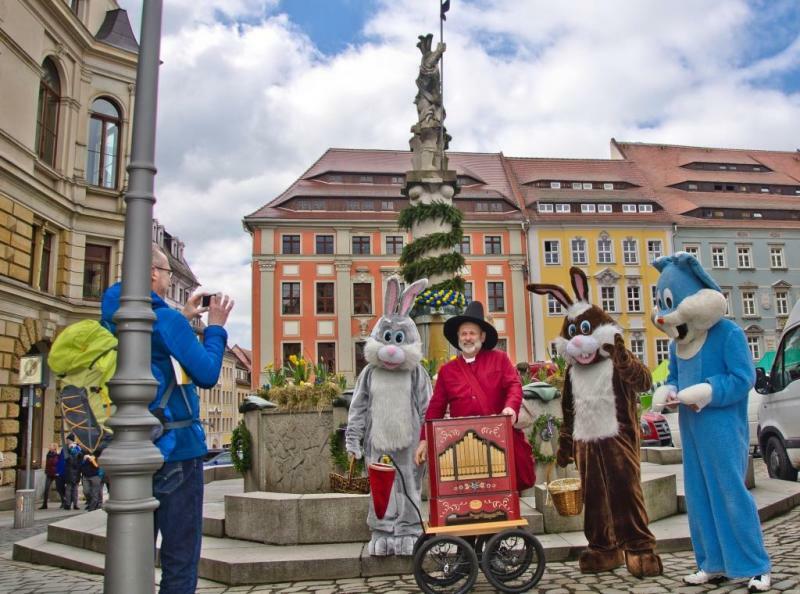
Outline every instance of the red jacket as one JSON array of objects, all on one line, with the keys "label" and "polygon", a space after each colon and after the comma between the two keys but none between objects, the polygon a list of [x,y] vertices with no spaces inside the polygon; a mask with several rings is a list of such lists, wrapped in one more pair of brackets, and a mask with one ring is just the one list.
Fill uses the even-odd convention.
[{"label": "red jacket", "polygon": [[[505,352],[498,350],[480,350],[473,363],[467,364],[461,355],[441,367],[436,380],[432,397],[425,416],[426,420],[443,418],[449,406],[450,417],[459,417],[500,414],[504,408],[509,407],[518,413],[522,400],[522,390],[518,373]],[[535,484],[535,471],[531,445],[521,430],[514,430],[515,460],[518,490],[524,490]],[[485,395],[485,400],[475,393],[463,373],[474,373]],[[424,428],[420,438],[425,439]]]}]

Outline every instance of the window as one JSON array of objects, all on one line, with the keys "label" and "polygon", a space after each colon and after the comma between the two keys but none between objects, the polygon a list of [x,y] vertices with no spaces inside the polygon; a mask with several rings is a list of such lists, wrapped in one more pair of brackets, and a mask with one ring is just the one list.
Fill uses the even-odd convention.
[{"label": "window", "polygon": [[596,212],[596,205],[594,204],[581,204],[581,212],[584,213],[592,213]]},{"label": "window", "polygon": [[99,98],[92,103],[89,127],[88,147],[86,175],[88,184],[112,189],[117,187],[118,165],[118,156],[121,120],[118,108],[109,99]]},{"label": "window", "polygon": [[[381,210],[388,211],[394,210],[395,208],[395,202],[391,200],[385,200],[381,201]],[[403,183],[401,182],[391,182],[394,183]],[[393,180],[397,178],[392,178]]]},{"label": "window", "polygon": [[669,339],[664,339],[660,338],[655,341],[656,349],[656,363],[659,364],[663,361],[669,358]]},{"label": "window", "polygon": [[289,362],[289,358],[293,355],[299,358],[301,355],[301,343],[283,343],[282,348],[282,363],[285,367]]},{"label": "window", "polygon": [[758,361],[761,357],[761,351],[760,336],[747,335],[747,344],[751,354],[753,360]]},{"label": "window", "polygon": [[722,290],[723,295],[726,301],[726,310],[724,315],[729,317],[732,316],[732,310],[733,312],[731,297],[731,292],[728,290]]},{"label": "window", "polygon": [[100,299],[102,293],[109,284],[110,252],[110,247],[107,246],[95,245],[87,243],[85,251],[83,291],[83,297],[89,299]]},{"label": "window", "polygon": [[360,183],[373,183],[373,176],[371,175],[361,175],[359,179]]},{"label": "window", "polygon": [[653,211],[653,206],[650,204],[639,204],[638,207],[638,212],[641,213],[652,213]]},{"label": "window", "polygon": [[558,355],[558,350],[557,343],[553,341],[549,343],[549,350],[551,358],[551,359],[555,359],[559,354]]},{"label": "window", "polygon": [[783,246],[770,246],[770,267],[774,269],[781,269],[785,268],[784,255],[784,250]]},{"label": "window", "polygon": [[578,265],[583,265],[587,264],[587,249],[586,240],[581,238],[576,238],[571,240],[571,249],[572,263]]},{"label": "window", "polygon": [[600,238],[597,242],[598,255],[597,253],[598,263],[603,264],[613,263],[613,251],[611,239],[605,238]]},{"label": "window", "polygon": [[645,360],[645,354],[644,339],[630,339],[630,349],[633,355],[639,359],[643,364]]},{"label": "window", "polygon": [[505,312],[504,295],[504,282],[488,282],[488,310],[491,312]]},{"label": "window", "polygon": [[572,182],[571,187],[572,185],[572,189],[576,189],[578,190],[582,189],[582,183],[580,182]]},{"label": "window", "polygon": [[559,182],[550,182],[550,188],[553,189],[560,189],[561,187],[561,183]]},{"label": "window", "polygon": [[364,356],[364,352],[365,342],[362,341],[354,343],[355,373],[357,377],[361,372],[367,365],[367,362]]},{"label": "window", "polygon": [[316,314],[331,314],[335,313],[334,283],[330,282],[321,282],[316,284]]},{"label": "window", "polygon": [[315,239],[315,253],[319,255],[332,254],[334,253],[334,235],[317,235]]},{"label": "window", "polygon": [[614,184],[612,183],[603,183],[603,189],[607,191],[611,191],[614,190]]},{"label": "window", "polygon": [[627,304],[628,312],[635,313],[642,313],[641,296],[641,292],[639,286],[627,286]]},{"label": "window", "polygon": [[371,283],[353,283],[353,291],[354,313],[356,315],[370,315],[372,312],[372,288]]},{"label": "window", "polygon": [[458,253],[467,255],[471,253],[471,237],[467,235],[463,235],[460,243],[458,247]]},{"label": "window", "polygon": [[75,15],[79,15],[79,10],[80,0],[69,0],[69,5],[71,10]]},{"label": "window", "polygon": [[648,240],[647,244],[648,260],[650,262],[652,262],[663,255],[662,246],[662,240]]},{"label": "window", "polygon": [[610,286],[603,286],[601,289],[601,308],[607,312],[617,312],[616,295],[616,287]]},{"label": "window", "polygon": [[331,342],[322,342],[317,344],[317,363],[324,365],[329,373],[336,373],[335,343]]},{"label": "window", "polygon": [[691,255],[700,262],[700,251],[699,246],[693,245],[684,245],[682,250]]},{"label": "window", "polygon": [[746,269],[753,268],[752,255],[752,248],[749,246],[737,246],[737,267]]},{"label": "window", "polygon": [[355,255],[370,255],[370,236],[352,236],[352,253]]},{"label": "window", "polygon": [[465,282],[464,291],[464,296],[467,304],[473,300],[473,282]]},{"label": "window", "polygon": [[484,250],[485,254],[498,255],[502,254],[501,236],[486,236],[484,242],[485,240],[485,248]]},{"label": "window", "polygon": [[287,315],[300,315],[300,282],[284,282],[282,285],[282,314]]},{"label": "window", "polygon": [[612,213],[613,209],[611,204],[598,204],[597,206],[599,214],[600,213]]},{"label": "window", "polygon": [[[29,282],[33,287],[45,292],[50,292],[50,272],[52,259],[53,239],[53,233],[47,230],[41,225],[34,225],[31,249],[32,267],[31,265]],[[33,281],[37,281],[36,285]]]},{"label": "window", "polygon": [[386,236],[386,254],[395,255],[400,255],[402,252],[404,240],[403,236]]},{"label": "window", "polygon": [[555,205],[555,212],[558,213],[570,213],[571,211],[571,205],[569,204],[561,203]]},{"label": "window", "polygon": [[548,294],[547,297],[547,309],[548,315],[553,316],[559,316],[563,315],[563,311],[562,306],[552,295]]},{"label": "window", "polygon": [[637,208],[635,204],[623,204],[622,207],[622,212],[625,213],[635,213],[637,212]]},{"label": "window", "polygon": [[623,251],[623,260],[625,265],[634,265],[639,263],[638,256],[638,245],[636,240],[632,239],[624,239],[622,243]]},{"label": "window", "polygon": [[789,313],[789,300],[788,291],[781,290],[775,292],[776,315],[781,316],[787,316]]},{"label": "window", "polygon": [[653,309],[657,309],[658,305],[657,300],[658,302],[657,293],[657,286],[655,285],[651,285],[651,306]]},{"label": "window", "polygon": [[552,203],[538,203],[537,205],[537,209],[539,213],[553,213],[554,211],[554,207]]},{"label": "window", "polygon": [[587,190],[592,190],[593,188],[593,184],[590,182],[584,182],[582,185],[582,189]]},{"label": "window", "polygon": [[770,378],[773,391],[777,392],[784,389],[792,382],[800,378],[800,328],[796,327],[788,332],[783,340],[775,360]]},{"label": "window", "polygon": [[544,248],[545,264],[550,265],[556,265],[560,264],[560,242],[556,240],[548,240],[544,242]]},{"label": "window", "polygon": [[300,254],[300,235],[282,235],[282,254]]},{"label": "window", "polygon": [[755,291],[742,291],[742,304],[743,316],[748,317],[752,317],[757,315],[756,304]]},{"label": "window", "polygon": [[727,268],[726,259],[726,248],[723,246],[712,246],[711,250],[712,254],[712,268]]},{"label": "window", "polygon": [[44,72],[40,81],[37,114],[36,147],[38,157],[50,166],[55,166],[56,149],[59,119],[60,89],[60,78],[54,63],[50,58],[46,58],[42,65]]}]

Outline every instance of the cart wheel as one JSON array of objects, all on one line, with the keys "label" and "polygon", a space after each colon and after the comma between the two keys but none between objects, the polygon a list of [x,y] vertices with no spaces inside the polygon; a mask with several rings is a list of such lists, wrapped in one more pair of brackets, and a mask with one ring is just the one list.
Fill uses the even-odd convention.
[{"label": "cart wheel", "polygon": [[418,536],[418,537],[414,545],[412,555],[414,555],[415,556],[417,552],[422,545],[429,537],[430,536],[424,533],[423,533]]},{"label": "cart wheel", "polygon": [[471,546],[462,538],[455,536],[437,536],[427,539],[421,544],[414,557],[414,576],[419,587],[425,594],[465,594],[471,590],[478,576],[478,561],[475,553]]},{"label": "cart wheel", "polygon": [[495,588],[506,593],[519,593],[526,592],[535,586],[542,577],[545,567],[545,556],[543,547],[536,537],[523,529],[512,529],[494,535],[487,543],[481,561],[481,568],[487,579]]}]

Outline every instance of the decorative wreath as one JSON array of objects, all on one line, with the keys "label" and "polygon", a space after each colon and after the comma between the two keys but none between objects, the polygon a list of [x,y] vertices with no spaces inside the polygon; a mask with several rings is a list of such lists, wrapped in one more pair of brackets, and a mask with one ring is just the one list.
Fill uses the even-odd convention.
[{"label": "decorative wreath", "polygon": [[[535,460],[539,463],[547,465],[556,461],[556,455],[544,455],[539,448],[542,441],[548,441],[552,439],[558,440],[559,430],[562,424],[562,419],[548,414],[543,414],[536,418],[531,428],[529,439],[532,447]],[[556,446],[553,450],[558,451]]]},{"label": "decorative wreath", "polygon": [[437,291],[427,290],[423,291],[417,298],[416,302],[420,304],[427,305],[433,307],[440,307],[444,305],[452,305],[463,308],[466,304],[465,297],[460,291],[452,290],[435,290]]},{"label": "decorative wreath", "polygon": [[231,458],[232,464],[237,472],[242,473],[247,472],[251,466],[251,459],[252,437],[243,420],[242,420],[232,432],[231,441]]}]

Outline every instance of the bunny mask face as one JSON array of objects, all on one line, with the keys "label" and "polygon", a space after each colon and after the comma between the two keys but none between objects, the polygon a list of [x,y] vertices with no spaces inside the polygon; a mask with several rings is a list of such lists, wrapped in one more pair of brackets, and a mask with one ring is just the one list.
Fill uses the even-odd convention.
[{"label": "bunny mask face", "polygon": [[420,336],[413,320],[408,315],[418,294],[424,290],[427,285],[427,279],[417,280],[400,293],[400,286],[398,277],[390,277],[387,282],[383,316],[379,319],[365,345],[364,355],[367,362],[387,370],[412,369],[422,360],[422,346]]},{"label": "bunny mask face", "polygon": [[536,284],[527,285],[528,290],[540,295],[550,295],[564,307],[567,313],[559,336],[556,340],[557,353],[566,359],[568,363],[580,366],[589,366],[607,358],[608,354],[602,347],[607,344],[613,344],[615,335],[623,332],[605,311],[595,305],[590,304],[588,298],[588,279],[581,269],[574,267],[570,269],[571,282],[577,299],[574,303],[564,289],[556,285]]},{"label": "bunny mask face", "polygon": [[655,325],[679,344],[689,344],[702,335],[725,315],[727,303],[716,282],[708,274],[694,257],[685,252],[678,252],[674,255],[660,257],[653,262],[653,266],[661,273],[656,286],[657,307],[653,311],[652,320]]}]

